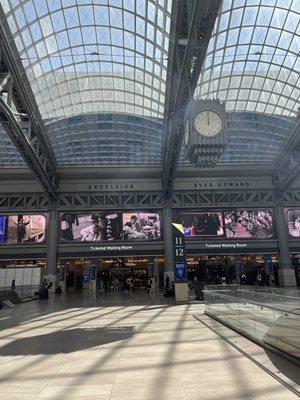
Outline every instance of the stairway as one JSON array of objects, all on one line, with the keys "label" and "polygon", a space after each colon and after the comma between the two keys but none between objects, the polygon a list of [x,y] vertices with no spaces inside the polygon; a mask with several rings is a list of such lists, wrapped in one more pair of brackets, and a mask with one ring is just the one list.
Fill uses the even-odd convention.
[{"label": "stairway", "polygon": [[250,238],[252,237],[251,233],[247,230],[245,226],[244,227],[241,223],[237,223],[235,227],[235,237],[242,238]]}]

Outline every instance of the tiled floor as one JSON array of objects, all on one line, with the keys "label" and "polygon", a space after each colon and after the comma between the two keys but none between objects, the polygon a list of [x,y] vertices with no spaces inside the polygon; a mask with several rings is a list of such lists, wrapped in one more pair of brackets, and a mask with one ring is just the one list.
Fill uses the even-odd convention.
[{"label": "tiled floor", "polygon": [[236,400],[252,399],[259,400],[292,400],[298,397],[245,357],[205,326],[193,318],[193,314],[203,311],[203,304],[180,305],[166,304],[164,298],[148,299],[148,296],[122,300],[122,295],[116,295],[113,305],[109,305],[109,300],[96,300],[74,295],[23,304],[13,309],[0,309],[0,398],[4,400],[17,399],[76,400],[151,400],[169,399],[176,400]]}]

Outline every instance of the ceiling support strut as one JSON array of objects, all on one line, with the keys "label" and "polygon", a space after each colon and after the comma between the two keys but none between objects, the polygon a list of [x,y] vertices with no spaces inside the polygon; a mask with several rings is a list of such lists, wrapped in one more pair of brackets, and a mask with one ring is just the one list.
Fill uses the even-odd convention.
[{"label": "ceiling support strut", "polygon": [[41,184],[43,188],[51,197],[55,198],[58,179],[56,172],[56,162],[50,146],[47,141],[46,137],[45,128],[41,117],[32,91],[18,52],[13,40],[3,9],[0,4],[0,122],[9,136],[27,165]]},{"label": "ceiling support strut", "polygon": [[170,38],[168,71],[166,95],[165,115],[166,139],[164,151],[163,190],[164,198],[168,199],[171,198],[181,147],[183,136],[183,121],[189,101],[193,97],[202,66],[204,62],[207,49],[218,13],[221,4],[221,0],[173,0]]}]

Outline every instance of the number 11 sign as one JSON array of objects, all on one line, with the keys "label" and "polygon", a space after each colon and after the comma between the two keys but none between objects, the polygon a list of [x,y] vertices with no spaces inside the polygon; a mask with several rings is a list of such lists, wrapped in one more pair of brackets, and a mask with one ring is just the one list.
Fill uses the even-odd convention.
[{"label": "number 11 sign", "polygon": [[173,246],[174,266],[174,270],[175,282],[179,283],[180,282],[186,282],[187,280],[186,266],[185,245],[185,238],[182,224],[172,223]]}]

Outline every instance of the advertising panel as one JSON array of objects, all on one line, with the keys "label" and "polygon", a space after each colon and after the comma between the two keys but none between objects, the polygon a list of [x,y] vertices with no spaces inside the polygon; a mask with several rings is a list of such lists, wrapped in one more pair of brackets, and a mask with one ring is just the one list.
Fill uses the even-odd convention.
[{"label": "advertising panel", "polygon": [[288,227],[289,235],[294,238],[300,238],[300,208],[292,209],[290,209],[286,208],[285,211]]},{"label": "advertising panel", "polygon": [[107,241],[120,240],[122,235],[122,217],[121,213],[113,212],[102,212],[98,213],[94,212],[95,213],[75,214],[63,213],[60,218],[61,238],[64,241],[72,242],[73,241],[96,242]]},{"label": "advertising panel", "polygon": [[220,237],[224,237],[224,220],[222,212],[190,211],[177,211],[174,216],[173,220],[174,222],[182,224],[183,226],[185,237],[192,239],[200,239],[203,237],[210,237],[215,238]]},{"label": "advertising panel", "polygon": [[269,209],[234,209],[232,210],[210,211],[202,211],[178,210],[174,212],[174,221],[183,225],[185,237],[192,240],[199,240],[203,238],[210,239],[222,238],[225,239],[260,239],[273,238],[275,234],[273,212]]},{"label": "advertising panel", "polygon": [[46,218],[44,215],[24,214],[19,214],[15,215],[0,215],[0,242],[7,244],[39,243],[43,243],[45,239],[46,223]]},{"label": "advertising panel", "polygon": [[123,213],[123,240],[158,240],[161,236],[161,230],[160,217],[158,213],[144,212],[134,212],[130,213]]},{"label": "advertising panel", "polygon": [[60,215],[60,234],[62,241],[69,242],[79,241],[90,242],[101,242],[126,240],[131,241],[140,241],[157,240],[161,238],[161,226],[159,213],[134,211],[134,212],[105,211],[103,212],[97,212],[81,214],[69,213],[64,213]]},{"label": "advertising panel", "polygon": [[275,235],[273,216],[271,210],[267,209],[240,209],[236,210],[226,211],[224,213],[226,236],[228,238],[251,239],[255,238],[256,239],[271,238]]}]

